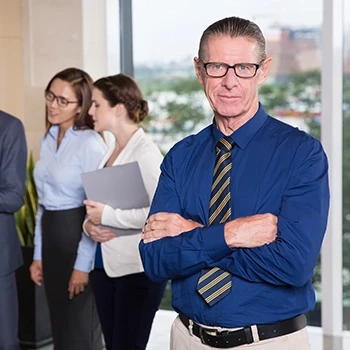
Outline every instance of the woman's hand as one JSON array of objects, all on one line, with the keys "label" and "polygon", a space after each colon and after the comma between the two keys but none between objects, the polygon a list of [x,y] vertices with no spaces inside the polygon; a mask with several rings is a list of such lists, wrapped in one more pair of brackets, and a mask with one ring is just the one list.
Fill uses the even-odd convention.
[{"label": "woman's hand", "polygon": [[42,261],[40,260],[33,260],[33,261],[29,269],[30,271],[31,278],[36,285],[41,286],[43,278],[42,267]]},{"label": "woman's hand", "polygon": [[108,241],[116,237],[114,233],[107,229],[105,229],[101,228],[94,224],[93,224],[90,220],[85,223],[84,228],[85,230],[88,234],[91,239],[97,242],[103,243]]},{"label": "woman's hand", "polygon": [[97,225],[101,224],[102,213],[104,208],[105,204],[98,202],[90,200],[84,200],[84,202],[83,202],[86,207],[87,216],[90,221],[94,224]]},{"label": "woman's hand", "polygon": [[89,278],[89,274],[85,272],[77,270],[74,269],[71,276],[68,287],[69,299],[71,299],[75,296],[83,292],[88,283]]}]

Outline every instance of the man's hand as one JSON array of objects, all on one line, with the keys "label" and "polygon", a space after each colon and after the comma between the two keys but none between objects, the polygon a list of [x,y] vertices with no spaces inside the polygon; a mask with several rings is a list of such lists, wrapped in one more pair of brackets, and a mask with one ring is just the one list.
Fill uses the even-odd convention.
[{"label": "man's hand", "polygon": [[189,219],[184,219],[181,215],[174,213],[160,212],[150,216],[147,221],[143,229],[142,233],[142,238],[145,244],[165,237],[174,237],[198,227],[202,227],[205,226],[201,224]]},{"label": "man's hand", "polygon": [[88,234],[91,239],[97,242],[103,243],[108,241],[116,237],[114,233],[107,229],[103,229],[94,224],[93,224],[90,220],[85,223],[84,228],[85,230]]},{"label": "man's hand", "polygon": [[31,279],[33,280],[36,285],[41,286],[43,278],[42,267],[42,261],[40,260],[33,260],[29,270],[30,270]]},{"label": "man's hand", "polygon": [[71,299],[76,295],[83,292],[88,283],[89,277],[88,273],[74,269],[71,276],[68,287],[69,299]]},{"label": "man's hand", "polygon": [[90,221],[94,224],[97,225],[101,224],[102,213],[104,208],[105,204],[98,202],[90,200],[84,200],[84,202],[83,202],[86,207],[87,216]]},{"label": "man's hand", "polygon": [[225,240],[229,247],[234,248],[252,248],[262,246],[268,244],[276,240],[277,234],[277,218],[274,214],[266,213],[264,214],[257,214],[252,216],[240,218],[230,221],[225,224]]}]

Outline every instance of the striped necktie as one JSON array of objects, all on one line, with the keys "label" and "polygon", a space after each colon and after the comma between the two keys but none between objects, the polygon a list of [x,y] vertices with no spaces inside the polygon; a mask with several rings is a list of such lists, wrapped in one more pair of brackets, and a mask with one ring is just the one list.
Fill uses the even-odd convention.
[{"label": "striped necktie", "polygon": [[[218,141],[216,148],[216,161],[214,169],[213,180],[211,192],[211,198],[209,206],[209,225],[221,223],[225,222],[231,218],[231,213],[230,200],[231,196],[230,191],[230,175],[232,167],[232,163],[231,150],[235,142],[231,138],[226,136]],[[231,275],[226,271],[217,267],[209,269],[203,269],[197,285],[197,289],[200,295],[204,298],[207,303],[211,306],[229,294],[231,289],[232,281]]]}]

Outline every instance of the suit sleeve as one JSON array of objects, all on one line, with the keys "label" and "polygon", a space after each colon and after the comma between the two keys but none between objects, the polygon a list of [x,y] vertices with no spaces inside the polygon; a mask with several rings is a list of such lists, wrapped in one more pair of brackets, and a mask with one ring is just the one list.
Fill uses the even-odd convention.
[{"label": "suit sleeve", "polygon": [[23,125],[20,120],[14,118],[9,125],[4,136],[1,153],[0,174],[0,213],[14,213],[20,209],[24,202],[27,154],[27,148],[24,129]]}]

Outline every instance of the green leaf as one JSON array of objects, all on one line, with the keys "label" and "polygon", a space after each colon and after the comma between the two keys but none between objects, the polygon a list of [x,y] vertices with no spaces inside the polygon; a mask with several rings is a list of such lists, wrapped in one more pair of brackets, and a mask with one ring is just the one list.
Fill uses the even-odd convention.
[{"label": "green leaf", "polygon": [[30,153],[27,166],[26,192],[24,199],[24,204],[19,211],[14,214],[16,226],[21,244],[24,247],[33,247],[34,243],[35,221],[38,205],[38,199],[33,173],[35,164],[32,153]]}]

